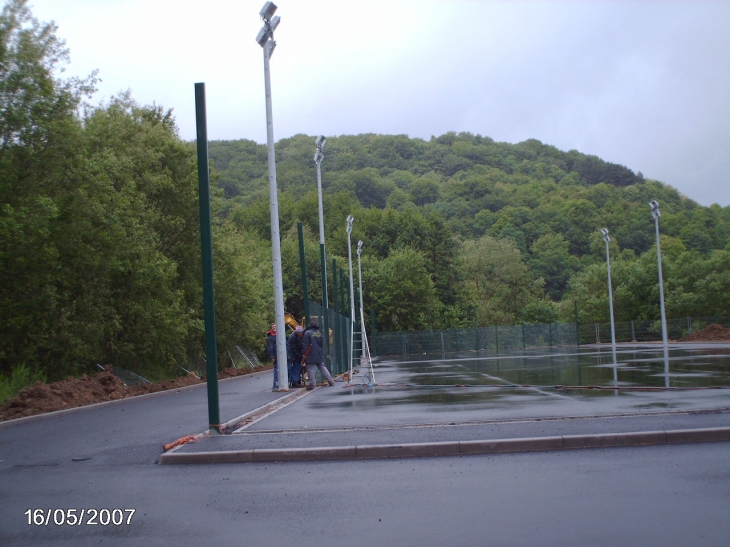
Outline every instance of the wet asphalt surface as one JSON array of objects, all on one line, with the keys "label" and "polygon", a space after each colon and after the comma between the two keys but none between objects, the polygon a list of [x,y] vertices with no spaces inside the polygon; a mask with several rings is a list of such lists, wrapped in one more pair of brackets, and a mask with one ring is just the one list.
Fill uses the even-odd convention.
[{"label": "wet asphalt surface", "polygon": [[180,453],[261,448],[325,447],[367,444],[408,443],[664,430],[730,426],[730,379],[730,345],[675,347],[666,369],[661,347],[642,345],[620,347],[616,367],[607,348],[557,349],[548,355],[522,354],[503,356],[469,353],[448,358],[413,356],[406,360],[378,359],[374,371],[375,383],[369,386],[370,376],[355,377],[351,383],[337,382],[334,387],[322,386],[259,421],[236,430],[234,434],[223,437],[208,437],[175,450]]},{"label": "wet asphalt surface", "polygon": [[[730,442],[436,458],[311,462],[157,466],[162,444],[207,428],[206,390],[197,387],[165,395],[146,397],[0,426],[0,545],[281,545],[370,545],[374,542],[408,545],[727,545],[730,521]],[[649,381],[664,386],[663,363],[652,362],[656,348],[626,363],[613,385],[613,369],[595,361],[569,373],[565,367],[535,360],[535,367],[548,367],[540,374],[519,359],[497,363],[470,355],[450,368],[436,359],[399,365],[383,360],[376,369],[376,386],[342,387],[344,383],[318,389],[232,435],[207,438],[179,449],[226,443],[339,443],[348,434],[357,442],[420,442],[443,439],[444,431],[459,438],[544,435],[548,432],[603,432],[729,426],[730,391],[717,389],[668,392],[585,391],[556,392],[553,385],[574,385],[579,373],[586,386],[607,379],[609,387],[639,385],[630,379],[629,367],[642,367]],[[221,383],[221,419],[231,420],[283,396],[270,391],[271,372]],[[669,381],[712,387],[722,385],[727,371],[720,345],[688,364],[679,361],[669,368]],[[53,524],[65,515],[47,509],[136,509],[129,524]],[[552,380],[530,382],[535,388],[510,387],[521,373]],[[28,508],[52,515],[48,524],[28,524]],[[422,371],[439,366],[433,377]]]}]

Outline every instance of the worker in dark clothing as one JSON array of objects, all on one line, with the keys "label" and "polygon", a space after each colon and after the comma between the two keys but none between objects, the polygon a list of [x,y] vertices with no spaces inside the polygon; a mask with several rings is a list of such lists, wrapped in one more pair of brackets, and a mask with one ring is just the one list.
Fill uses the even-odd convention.
[{"label": "worker in dark clothing", "polygon": [[313,390],[316,385],[315,379],[317,368],[330,386],[334,386],[334,381],[330,373],[324,364],[323,343],[323,339],[317,321],[313,319],[310,322],[307,329],[304,333],[302,342],[303,360],[305,364],[309,380],[309,384],[306,390]]},{"label": "worker in dark clothing", "polygon": [[303,352],[302,347],[304,331],[303,327],[297,326],[295,330],[289,337],[287,343],[288,370],[289,374],[290,387],[294,388],[301,387],[301,361]]}]

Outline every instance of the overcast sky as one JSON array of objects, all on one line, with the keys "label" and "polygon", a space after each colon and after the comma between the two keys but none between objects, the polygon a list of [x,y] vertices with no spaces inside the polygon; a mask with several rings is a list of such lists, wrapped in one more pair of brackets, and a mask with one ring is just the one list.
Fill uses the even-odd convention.
[{"label": "overcast sky", "polygon": [[[277,46],[272,59],[272,87],[275,136],[277,140],[300,133],[332,135],[369,133],[402,134],[426,139],[451,131],[466,131],[513,143],[534,138],[563,150],[575,149],[627,167],[668,184],[703,205],[730,206],[730,2],[726,0],[492,1],[464,0],[278,0],[281,23],[275,34]],[[136,102],[173,108],[182,139],[195,138],[194,82],[206,83],[209,139],[266,139],[262,50],[254,40],[261,26],[258,14],[264,0],[29,0],[34,16],[43,21],[54,20],[72,55],[67,74],[85,75],[98,68],[101,81],[95,103],[129,89]]]}]

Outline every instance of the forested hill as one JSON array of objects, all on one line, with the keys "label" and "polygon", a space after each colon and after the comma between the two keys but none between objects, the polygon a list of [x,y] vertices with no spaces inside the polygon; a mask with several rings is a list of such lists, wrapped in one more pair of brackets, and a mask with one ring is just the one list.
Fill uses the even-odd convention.
[{"label": "forested hill", "polygon": [[[369,168],[375,168],[383,178],[397,171],[406,171],[418,176],[431,173],[444,178],[476,172],[481,175],[489,174],[483,168],[493,168],[507,175],[521,174],[536,179],[549,179],[566,184],[594,185],[602,182],[616,186],[629,186],[643,181],[643,176],[623,166],[606,162],[595,156],[582,154],[574,150],[564,152],[533,139],[515,145],[496,142],[490,138],[472,134],[449,132],[428,142],[403,135],[393,136],[372,134],[329,138],[326,148],[327,164],[322,170],[332,172],[354,171]],[[213,141],[210,146],[210,152],[216,167],[222,174],[221,186],[225,188],[227,197],[251,195],[250,180],[266,176],[266,148],[251,141]],[[311,138],[303,134],[279,142],[277,161],[280,170],[283,163],[289,169],[296,163],[311,167]],[[310,182],[298,180],[294,172],[288,171],[278,176],[281,187]],[[385,188],[370,198],[378,200],[388,192],[387,184]],[[524,178],[498,181],[518,183],[526,182]]]},{"label": "forested hill", "polygon": [[[204,350],[196,157],[194,144],[180,140],[172,113],[159,106],[139,105],[128,92],[95,107],[86,104],[95,91],[95,74],[83,79],[60,77],[68,53],[52,25],[34,20],[25,0],[9,0],[0,15],[0,72],[0,138],[0,387],[24,385],[39,375],[54,379],[96,370],[96,364],[119,365],[154,379],[176,374],[178,365],[193,364]],[[723,212],[700,208],[660,185],[642,182],[631,170],[574,152],[564,153],[534,141],[512,146],[465,134],[447,134],[429,142],[400,136],[331,137],[325,149],[324,180],[328,253],[343,267],[347,256],[345,217],[355,215],[354,240],[364,240],[363,265],[364,305],[375,310],[377,328],[382,331],[557,320],[561,304],[575,298],[585,317],[601,317],[606,311],[593,297],[591,268],[603,265],[596,229],[607,224],[624,249],[634,249],[625,262],[640,267],[653,239],[645,202],[657,197],[669,213],[663,228],[678,236],[675,247],[698,249],[709,273],[717,271],[715,250],[727,240]],[[249,141],[209,143],[214,163],[213,175],[223,189],[214,196],[215,221],[213,227],[217,337],[222,359],[235,344],[262,349],[265,331],[274,314],[265,147]],[[301,135],[277,143],[284,283],[287,309],[300,317],[303,306],[295,223],[304,223],[310,298],[320,301],[318,227],[313,137]],[[684,314],[688,302],[705,302],[710,310],[719,300],[686,298],[686,290],[675,300]],[[635,300],[647,307],[628,311],[650,316],[656,303],[649,294]]]},{"label": "forested hill", "polygon": [[[346,216],[354,215],[353,243],[363,239],[362,267],[365,308],[374,310],[378,331],[501,325],[574,319],[576,304],[583,322],[608,318],[605,249],[599,228],[609,228],[617,320],[656,319],[659,315],[654,227],[647,202],[659,200],[667,314],[671,317],[728,315],[730,307],[730,207],[701,207],[670,188],[623,167],[574,151],[565,152],[533,140],[513,145],[470,134],[449,133],[427,141],[400,136],[368,135],[331,137],[326,144],[323,168],[324,204],[328,256],[342,268],[347,258]],[[0,227],[0,399],[37,378],[59,379],[97,370],[96,364],[121,366],[156,380],[172,376],[201,357],[204,348],[197,163],[194,144],[180,139],[172,113],[157,105],[139,105],[128,92],[95,107],[87,105],[97,83],[94,72],[84,79],[59,77],[69,53],[51,25],[34,20],[25,0],[8,0],[0,17]],[[264,334],[274,315],[266,147],[250,141],[210,142],[214,179],[222,188],[212,196],[217,340],[222,361],[237,344],[263,350]],[[310,298],[321,302],[317,195],[313,136],[299,135],[276,143],[282,259],[286,309],[301,317],[303,306],[296,224],[303,223]]]},{"label": "forested hill", "polygon": [[[658,312],[654,225],[647,202],[656,198],[662,207],[661,229],[665,247],[669,310],[674,316],[727,314],[727,297],[710,294],[730,285],[725,265],[730,231],[730,207],[702,207],[663,183],[644,179],[643,174],[574,150],[566,152],[532,139],[518,144],[500,143],[479,135],[451,132],[427,141],[406,136],[372,135],[328,137],[322,169],[328,250],[341,257],[347,256],[344,233],[346,215],[356,216],[353,238],[365,240],[369,278],[364,275],[366,300],[379,312],[379,327],[390,329],[518,322],[522,319],[537,321],[557,320],[571,318],[576,300],[585,319],[601,320],[608,316],[605,275],[605,245],[599,230],[606,226],[610,231],[619,319],[654,318]],[[227,201],[224,211],[236,224],[265,240],[269,234],[266,147],[250,141],[211,141],[209,148],[214,169]],[[317,233],[316,174],[313,158],[315,136],[299,135],[277,142],[277,178],[280,190],[280,216],[284,238],[293,238],[293,225],[301,220],[313,235]],[[295,267],[288,278],[288,307],[299,308]],[[383,280],[401,269],[402,291]],[[392,309],[386,302],[399,303],[400,309]],[[419,290],[417,297],[408,290]]]},{"label": "forested hill", "polygon": [[[361,206],[401,210],[414,206],[423,212],[435,212],[443,216],[451,230],[465,238],[473,238],[488,234],[498,237],[511,237],[523,252],[528,252],[537,239],[549,233],[561,234],[570,245],[570,253],[579,258],[590,252],[591,232],[607,225],[621,242],[621,248],[643,253],[653,244],[652,224],[647,219],[647,201],[658,198],[667,213],[680,213],[694,221],[694,211],[707,211],[667,186],[645,181],[641,173],[636,174],[629,169],[573,150],[566,153],[533,139],[514,145],[466,133],[447,133],[428,142],[403,136],[367,135],[334,137],[327,141],[323,166],[323,187],[328,194],[346,193],[354,197]],[[243,206],[268,197],[266,146],[249,141],[214,141],[209,146],[214,168],[220,175],[219,184],[228,198]],[[280,189],[297,199],[314,189],[313,137],[299,135],[277,143],[277,178]],[[706,219],[701,215],[683,233],[682,239],[688,248],[704,251],[724,246],[728,235],[727,224],[708,234]]]}]

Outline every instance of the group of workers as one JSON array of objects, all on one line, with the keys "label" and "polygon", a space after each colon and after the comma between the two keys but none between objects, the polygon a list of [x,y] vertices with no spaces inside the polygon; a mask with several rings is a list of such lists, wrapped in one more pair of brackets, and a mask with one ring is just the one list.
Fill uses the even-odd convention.
[{"label": "group of workers", "polygon": [[[289,379],[289,388],[296,388],[305,387],[305,381],[302,368],[304,365],[307,377],[306,390],[313,390],[316,386],[315,373],[318,369],[330,387],[334,385],[334,380],[324,363],[323,338],[316,320],[312,319],[306,329],[301,326],[296,327],[287,340],[287,367]],[[280,390],[278,375],[276,341],[276,324],[272,323],[270,329],[267,333],[267,341],[266,345],[267,355],[274,365],[274,374],[273,391]]]}]

